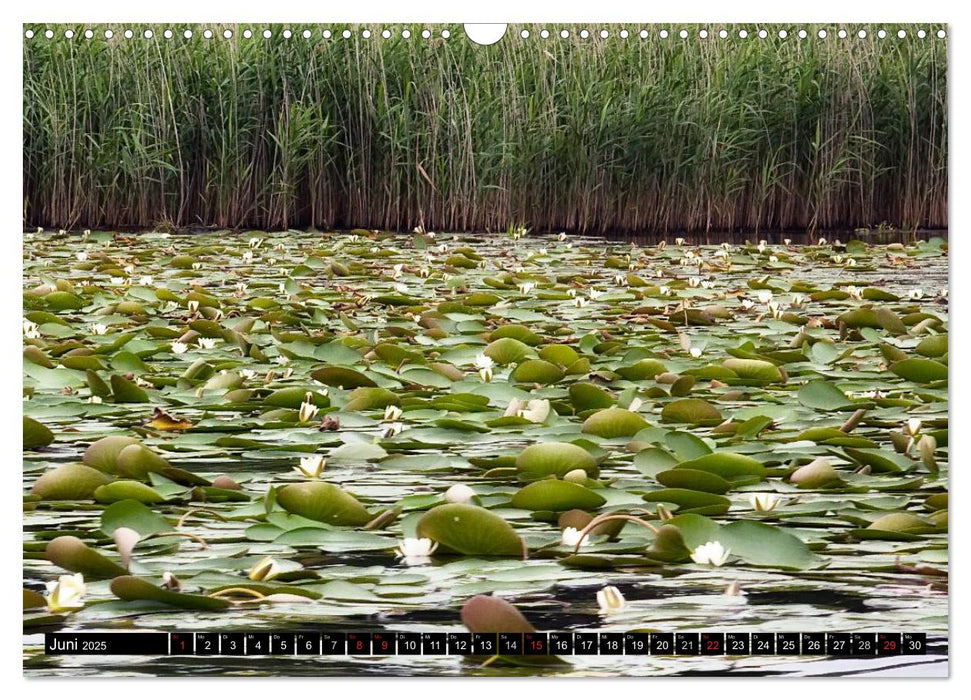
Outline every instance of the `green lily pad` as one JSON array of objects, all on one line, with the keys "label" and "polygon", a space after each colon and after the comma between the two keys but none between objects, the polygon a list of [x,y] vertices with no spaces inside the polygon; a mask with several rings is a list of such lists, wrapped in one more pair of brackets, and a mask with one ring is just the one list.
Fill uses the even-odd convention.
[{"label": "green lily pad", "polygon": [[124,575],[113,579],[110,585],[111,592],[120,599],[128,601],[153,601],[181,609],[192,610],[219,611],[230,607],[231,603],[223,599],[200,595],[181,593],[167,590],[135,576]]},{"label": "green lily pad", "polygon": [[501,517],[483,508],[467,504],[447,504],[434,507],[424,514],[417,522],[416,529],[418,536],[428,538],[440,544],[445,550],[467,555],[486,556],[512,556],[521,557],[524,552],[524,546],[520,537],[510,525]]},{"label": "green lily pad", "polygon": [[589,477],[596,478],[599,474],[596,461],[591,454],[581,447],[570,443],[554,442],[534,444],[526,448],[517,456],[515,465],[519,481],[529,481],[550,476],[562,477],[575,469],[583,469]]},{"label": "green lily pad", "polygon": [[66,570],[82,574],[87,578],[110,578],[128,573],[124,567],[106,557],[96,550],[88,546],[79,538],[72,536],[61,536],[55,538],[48,543],[45,550],[45,557],[54,564]]},{"label": "green lily pad", "polygon": [[31,493],[46,501],[57,500],[84,500],[93,498],[95,490],[110,481],[110,477],[97,470],[90,467],[78,464],[65,464],[46,472],[39,477],[31,489]]},{"label": "green lily pad", "polygon": [[554,479],[544,479],[539,481],[535,481],[520,489],[512,498],[513,507],[534,511],[547,511],[560,512],[572,509],[586,510],[599,508],[607,501],[595,492],[583,486],[571,482]]},{"label": "green lily pad", "polygon": [[617,407],[612,407],[598,411],[587,418],[582,425],[581,432],[609,439],[613,438],[634,436],[638,431],[649,426],[646,420],[638,414],[628,410]]},{"label": "green lily pad", "polygon": [[695,398],[687,398],[674,401],[665,405],[660,414],[663,422],[685,423],[696,425],[714,425],[723,421],[723,417],[716,407],[707,401]]},{"label": "green lily pad", "polygon": [[312,481],[284,486],[276,492],[277,503],[288,512],[310,519],[334,525],[346,525],[359,526],[368,523],[373,517],[358,500],[338,487],[323,481]]}]

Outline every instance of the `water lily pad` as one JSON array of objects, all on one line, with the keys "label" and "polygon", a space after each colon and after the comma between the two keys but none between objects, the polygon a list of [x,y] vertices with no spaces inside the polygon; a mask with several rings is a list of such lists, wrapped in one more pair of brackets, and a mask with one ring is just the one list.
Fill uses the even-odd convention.
[{"label": "water lily pad", "polygon": [[778,368],[773,364],[765,360],[736,358],[732,357],[724,361],[722,365],[736,374],[740,379],[757,383],[767,383],[778,382],[782,380],[782,376]]},{"label": "water lily pad", "polygon": [[798,400],[801,404],[810,408],[827,411],[840,411],[855,408],[858,404],[849,398],[838,388],[828,381],[820,379],[811,381],[800,387],[797,393]]},{"label": "water lily pad", "polygon": [[649,425],[643,417],[631,411],[617,407],[611,407],[599,411],[588,417],[582,425],[581,432],[607,438],[630,437]]},{"label": "water lily pad", "polygon": [[386,408],[388,406],[400,406],[400,400],[395,393],[383,388],[371,387],[359,387],[350,393],[347,404],[343,407],[345,411],[362,411]]},{"label": "water lily pad", "polygon": [[560,381],[564,375],[564,371],[557,366],[544,360],[536,359],[526,360],[518,364],[511,374],[511,379],[516,382],[526,383],[551,384]]},{"label": "water lily pad", "polygon": [[484,349],[483,353],[494,360],[498,365],[505,365],[516,364],[533,352],[529,345],[522,342],[511,337],[505,337],[493,341]]},{"label": "water lily pad", "polygon": [[84,464],[108,473],[117,473],[117,457],[123,449],[131,445],[140,445],[139,441],[134,438],[122,436],[107,436],[92,443],[85,451],[83,457]]},{"label": "water lily pad", "polygon": [[522,488],[513,496],[512,503],[513,507],[534,511],[551,511],[558,512],[574,509],[588,510],[598,508],[606,502],[604,498],[595,492],[581,485],[555,479],[544,479],[539,481],[535,481]]},{"label": "water lily pad", "polygon": [[109,578],[126,574],[128,569],[109,559],[96,550],[88,546],[79,538],[72,536],[61,536],[55,538],[48,543],[45,550],[45,557],[54,564],[69,571],[83,574],[87,578]]},{"label": "water lily pad", "polygon": [[39,477],[31,489],[31,493],[46,501],[55,500],[84,500],[93,498],[94,493],[97,488],[109,482],[110,478],[101,472],[90,467],[78,464],[65,464],[46,472]]},{"label": "water lily pad", "polygon": [[723,420],[722,415],[714,405],[702,399],[692,398],[686,398],[674,401],[665,405],[661,413],[662,421],[698,425],[715,425]]},{"label": "water lily pad", "polygon": [[937,381],[946,381],[948,377],[948,366],[933,360],[912,358],[893,363],[890,367],[890,371],[903,379],[917,383],[926,384]]},{"label": "water lily pad", "polygon": [[166,519],[139,501],[129,499],[116,502],[106,507],[101,516],[100,530],[111,537],[117,529],[124,527],[136,531],[142,538],[161,533],[171,532],[175,529]]},{"label": "water lily pad", "polygon": [[568,393],[572,405],[577,412],[582,412],[596,409],[609,408],[615,404],[615,398],[607,391],[593,384],[585,382],[580,382],[570,386]]},{"label": "water lily pad", "polygon": [[730,452],[715,452],[687,461],[678,464],[674,469],[686,469],[702,471],[714,474],[726,480],[731,481],[752,477],[758,480],[765,479],[766,469],[762,463],[751,457]]},{"label": "water lily pad", "polygon": [[337,387],[341,387],[345,389],[352,389],[360,387],[376,387],[377,385],[373,380],[360,372],[351,368],[336,366],[331,366],[319,369],[311,373],[312,378],[319,382],[328,386]]},{"label": "water lily pad", "polygon": [[26,450],[31,450],[51,444],[54,440],[54,436],[51,430],[41,423],[25,415],[23,418],[23,448]]},{"label": "water lily pad", "polygon": [[111,592],[119,598],[128,601],[137,601],[141,600],[157,602],[177,608],[191,610],[219,611],[230,607],[231,603],[223,599],[200,595],[181,593],[164,589],[138,577],[125,575],[112,579],[110,586]]},{"label": "water lily pad", "polygon": [[289,512],[310,519],[334,525],[347,525],[358,526],[366,524],[373,517],[361,503],[351,495],[338,487],[322,481],[315,481],[296,484],[290,484],[279,489],[276,493],[277,504]]},{"label": "water lily pad", "polygon": [[483,508],[467,504],[447,504],[433,507],[419,519],[416,525],[416,531],[419,537],[425,537],[439,543],[445,550],[467,555],[490,556],[522,556],[524,546],[520,537],[510,525],[501,517]]},{"label": "water lily pad", "polygon": [[164,502],[165,498],[154,489],[140,482],[131,480],[120,480],[98,487],[93,493],[95,500],[102,503],[110,503],[130,499],[147,504]]},{"label": "water lily pad", "polygon": [[599,472],[596,461],[591,454],[581,447],[570,443],[554,442],[534,444],[524,449],[518,456],[515,463],[518,478],[522,481],[528,481],[549,476],[561,477],[576,469],[582,469],[592,478],[596,478]]}]

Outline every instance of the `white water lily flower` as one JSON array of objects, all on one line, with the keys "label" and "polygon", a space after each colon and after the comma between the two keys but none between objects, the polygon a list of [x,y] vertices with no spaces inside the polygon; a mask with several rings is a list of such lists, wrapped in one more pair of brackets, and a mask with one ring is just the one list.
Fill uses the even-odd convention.
[{"label": "white water lily flower", "polygon": [[200,347],[204,349],[212,349],[216,346],[217,340],[216,338],[212,338],[200,337],[197,342]]},{"label": "white water lily flower", "polygon": [[643,405],[643,400],[638,397],[634,397],[628,406],[628,410],[632,412],[638,412]]},{"label": "white water lily flower", "polygon": [[254,249],[259,247],[262,243],[262,239],[255,237],[251,237],[248,242],[249,247]]},{"label": "white water lily flower", "polygon": [[429,278],[431,273],[430,269],[428,268],[421,268],[419,271],[419,277],[424,278]]},{"label": "white water lily flower", "polygon": [[746,310],[751,310],[755,304],[752,300],[748,299],[742,299],[741,304],[742,308]]},{"label": "white water lily flower", "polygon": [[438,249],[437,249],[439,253],[443,253],[447,252],[448,248],[447,244],[443,243],[438,246]]},{"label": "white water lily flower", "polygon": [[775,509],[777,505],[781,502],[780,498],[774,494],[768,493],[753,493],[748,495],[748,501],[757,512],[769,512]]},{"label": "white water lily flower", "polygon": [[325,458],[321,455],[314,455],[306,456],[300,458],[298,466],[293,468],[296,473],[309,478],[319,478],[324,470],[326,463]]},{"label": "white water lily flower", "polygon": [[792,242],[792,239],[790,238],[785,238],[783,241],[786,246],[790,246]]},{"label": "white water lily flower", "polygon": [[685,245],[685,238],[681,237],[679,237],[675,239],[675,242],[678,247]]},{"label": "white water lily flower", "polygon": [[616,285],[621,286],[628,286],[628,281],[626,276],[622,274],[618,274],[614,276],[614,281]]},{"label": "white water lily flower", "polygon": [[300,422],[307,422],[313,419],[317,415],[319,408],[313,403],[306,400],[301,403],[299,410],[299,418]]},{"label": "white water lily flower", "polygon": [[25,318],[23,321],[23,337],[30,339],[35,339],[40,338],[39,325]]},{"label": "white water lily flower", "polygon": [[949,290],[948,287],[944,287],[940,289],[938,293],[939,297],[944,298],[944,299],[948,298],[948,294]]},{"label": "white water lily flower", "polygon": [[566,243],[564,247],[569,250],[573,248],[573,243]]},{"label": "white water lily flower", "polygon": [[688,282],[689,286],[693,288],[699,287],[702,281],[700,277],[689,277]]},{"label": "white water lily flower", "polygon": [[715,281],[706,279],[707,280],[702,280],[701,283],[702,288],[706,289],[710,289],[714,287],[715,285]]},{"label": "white water lily flower", "polygon": [[601,615],[606,615],[620,611],[626,607],[626,601],[622,593],[614,586],[607,586],[596,593],[597,601],[600,607],[599,611]]},{"label": "white water lily flower", "polygon": [[383,420],[388,421],[397,421],[402,417],[403,411],[399,406],[390,405],[385,408]]},{"label": "white water lily flower", "polygon": [[243,253],[242,257],[245,262],[249,263],[253,261],[254,257],[252,251],[248,250]]},{"label": "white water lily flower", "polygon": [[536,283],[527,281],[528,282],[523,282],[518,285],[518,288],[521,294],[525,295],[529,295],[536,286]]},{"label": "white water lily flower", "polygon": [[558,239],[561,243],[562,242],[566,240],[567,236],[566,232],[560,232],[558,235]]},{"label": "white water lily flower", "polygon": [[840,264],[843,262],[843,258],[841,255],[838,255],[834,256],[833,260],[836,264]]},{"label": "white water lily flower", "polygon": [[720,542],[714,541],[710,541],[698,547],[690,554],[693,561],[699,564],[708,564],[717,567],[723,566],[728,559],[731,550],[724,548]]},{"label": "white water lily flower", "polygon": [[767,305],[767,308],[770,314],[775,318],[780,318],[782,314],[780,307],[778,303],[774,301],[770,301]]},{"label": "white water lily flower", "polygon": [[139,278],[139,284],[143,286],[150,286],[153,284],[154,280],[153,276],[149,275],[145,275]]},{"label": "white water lily flower", "polygon": [[582,297],[577,296],[574,300],[574,306],[578,308],[582,308],[586,306],[588,302]]},{"label": "white water lily flower", "polygon": [[580,530],[573,527],[568,527],[563,530],[561,537],[561,542],[564,546],[573,547],[581,546],[582,547],[589,543],[589,535],[580,536]]},{"label": "white water lily flower", "polygon": [[124,279],[126,278],[113,276],[109,278],[110,284],[118,286],[126,285],[125,284],[131,281]]},{"label": "white water lily flower", "polygon": [[88,402],[90,404],[102,404],[103,402],[102,397],[95,395],[93,395],[89,397]]},{"label": "white water lily flower", "polygon": [[846,287],[846,291],[850,294],[851,298],[858,299],[862,299],[862,290],[855,286],[851,285]]},{"label": "white water lily flower", "polygon": [[277,561],[271,557],[267,556],[252,567],[248,574],[249,579],[255,581],[267,581],[273,579],[283,571]]},{"label": "white water lily flower", "polygon": [[924,293],[922,288],[914,288],[908,291],[908,297],[915,300],[923,299]]},{"label": "white water lily flower", "polygon": [[805,304],[806,298],[801,294],[796,293],[792,295],[789,305],[790,305],[790,308],[800,308]]},{"label": "white water lily flower", "polygon": [[916,436],[920,431],[922,424],[922,420],[918,418],[910,418],[906,420],[904,432],[911,436]]},{"label": "white water lily flower", "polygon": [[243,282],[240,282],[235,285],[235,291],[237,296],[242,297],[246,295],[248,288],[247,284]]},{"label": "white water lily flower", "polygon": [[192,265],[192,269],[197,271],[202,269],[204,263],[200,262],[193,262]]},{"label": "white water lily flower", "polygon": [[427,563],[430,556],[438,549],[438,543],[428,538],[404,538],[396,549],[398,557],[403,560],[407,565],[417,565]]},{"label": "white water lily flower", "polygon": [[238,372],[244,379],[249,380],[253,379],[256,375],[256,371],[248,368],[238,369]]},{"label": "white water lily flower", "polygon": [[478,370],[485,369],[490,369],[494,366],[494,362],[492,358],[484,353],[480,353],[475,357],[474,361],[474,365]]},{"label": "white water lily flower", "polygon": [[87,252],[85,251],[80,251],[76,253],[76,258],[79,262],[83,262],[87,260],[88,256]]},{"label": "white water lily flower", "polygon": [[854,258],[848,258],[846,261],[847,266],[851,267],[856,266],[857,262]]},{"label": "white water lily flower", "polygon": [[765,241],[760,241],[760,242],[757,247],[757,251],[760,253],[764,253],[767,247]]},{"label": "white water lily flower", "polygon": [[695,346],[690,348],[689,353],[693,358],[700,358],[703,353],[702,348]]},{"label": "white water lily flower", "polygon": [[53,613],[74,611],[83,607],[83,598],[86,592],[86,587],[82,573],[77,573],[72,575],[62,575],[56,582],[52,581],[46,583],[47,594],[45,597],[49,611]]},{"label": "white water lily flower", "polygon": [[604,292],[593,289],[591,289],[588,294],[590,301],[595,300],[604,294],[602,293]]},{"label": "white water lily flower", "polygon": [[171,350],[174,354],[179,355],[184,354],[190,347],[185,343],[176,341],[171,344]]},{"label": "white water lily flower", "polygon": [[474,490],[465,484],[458,483],[451,486],[444,494],[444,500],[449,503],[468,503],[476,494]]},{"label": "white water lily flower", "polygon": [[398,421],[394,423],[390,423],[385,426],[382,433],[383,437],[388,438],[393,437],[400,433],[404,430],[404,425]]},{"label": "white water lily flower", "polygon": [[536,399],[526,402],[525,407],[518,410],[517,415],[522,418],[524,418],[532,423],[539,424],[545,422],[550,413],[551,407],[549,400],[545,399]]},{"label": "white water lily flower", "polygon": [[774,296],[772,291],[763,289],[757,292],[757,297],[760,302],[764,304],[768,303],[772,300]]},{"label": "white water lily flower", "polygon": [[404,265],[401,263],[393,265],[392,278],[397,279],[403,272]]},{"label": "white water lily flower", "polygon": [[817,244],[817,245],[821,246],[825,246],[827,244],[827,240],[824,238],[819,238]]},{"label": "white water lily flower", "polygon": [[190,300],[187,304],[187,308],[190,313],[193,314],[197,313],[199,308],[199,300]]},{"label": "white water lily flower", "polygon": [[670,292],[670,288],[664,285],[662,285],[658,287],[659,295],[664,296],[668,296]]},{"label": "white water lily flower", "polygon": [[274,363],[281,365],[286,365],[290,362],[290,358],[284,355],[279,355],[274,358]]}]

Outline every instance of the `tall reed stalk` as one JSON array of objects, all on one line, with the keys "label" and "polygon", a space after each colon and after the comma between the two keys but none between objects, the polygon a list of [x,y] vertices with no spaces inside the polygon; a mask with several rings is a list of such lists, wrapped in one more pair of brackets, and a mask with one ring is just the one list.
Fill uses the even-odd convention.
[{"label": "tall reed stalk", "polygon": [[396,25],[391,39],[361,36],[362,27],[330,27],[334,38],[323,39],[320,26],[296,25],[289,40],[277,26],[272,39],[242,37],[243,26],[212,26],[216,38],[202,38],[202,27],[170,26],[176,37],[142,38],[145,26],[133,26],[137,37],[103,39],[104,26],[73,26],[75,38],[65,40],[61,24],[52,40],[39,35],[24,42],[24,225],[73,228],[138,228],[163,225],[270,229],[295,226],[497,231],[519,221],[541,230],[641,232],[824,229],[890,224],[905,228],[947,226],[947,42],[905,25],[908,37],[860,38],[852,26],[848,38],[829,37],[777,38],[778,26],[765,38],[737,39],[738,26],[726,27],[734,38],[698,37],[694,26],[689,39],[661,38],[653,25],[649,37],[600,37],[598,25],[585,40],[570,26],[571,39],[539,38],[541,26],[528,26],[532,38],[522,40],[515,25],[496,46],[475,46],[453,25],[450,38],[422,39],[416,26],[407,40]]}]

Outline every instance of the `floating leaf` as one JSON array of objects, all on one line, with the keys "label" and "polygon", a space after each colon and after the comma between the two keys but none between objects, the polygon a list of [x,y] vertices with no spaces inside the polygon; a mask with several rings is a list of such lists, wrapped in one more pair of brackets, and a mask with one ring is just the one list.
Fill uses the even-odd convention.
[{"label": "floating leaf", "polygon": [[87,578],[110,578],[128,573],[126,568],[109,559],[74,536],[61,536],[55,538],[48,543],[45,550],[45,557],[54,564],[69,571],[82,574]]},{"label": "floating leaf", "polygon": [[111,592],[120,599],[128,601],[136,601],[143,600],[156,602],[182,609],[193,610],[220,611],[230,607],[231,603],[223,599],[200,595],[180,593],[164,589],[138,577],[125,575],[112,579],[110,586]]},{"label": "floating leaf", "polygon": [[55,500],[84,500],[93,498],[94,493],[97,488],[109,482],[110,478],[98,470],[79,464],[65,464],[46,472],[39,477],[31,489],[31,493],[46,501]]},{"label": "floating leaf", "polygon": [[692,398],[686,398],[670,402],[663,407],[661,414],[662,421],[698,425],[715,425],[723,420],[722,415],[714,405],[702,399]]},{"label": "floating leaf", "polygon": [[524,548],[521,538],[505,520],[483,508],[467,504],[447,504],[434,507],[422,516],[416,524],[416,531],[419,537],[425,537],[439,543],[445,550],[467,555],[486,556],[522,556]]},{"label": "floating leaf", "polygon": [[588,417],[582,425],[581,432],[605,438],[630,437],[649,425],[645,419],[638,414],[628,410],[617,407],[613,407],[601,410]]},{"label": "floating leaf", "polygon": [[551,511],[558,512],[574,509],[597,509],[607,501],[595,492],[580,485],[566,481],[554,479],[544,479],[539,481],[535,481],[520,489],[512,498],[512,507],[535,511]]},{"label": "floating leaf", "polygon": [[918,359],[914,358],[896,362],[890,366],[890,371],[903,379],[917,383],[926,384],[937,381],[946,381],[948,377],[948,370],[947,365],[928,359]]},{"label": "floating leaf", "polygon": [[516,468],[519,480],[525,481],[552,476],[562,477],[575,469],[582,469],[592,478],[596,478],[598,474],[597,463],[591,454],[579,446],[570,443],[554,442],[548,442],[532,445],[524,449],[516,459]]},{"label": "floating leaf", "polygon": [[26,450],[32,450],[49,445],[54,440],[54,436],[50,429],[38,421],[37,421],[25,415],[23,417],[23,448]]},{"label": "floating leaf", "polygon": [[314,481],[295,484],[289,484],[277,490],[276,495],[277,503],[288,512],[310,519],[334,525],[345,525],[360,526],[369,522],[373,517],[356,498],[334,485],[321,481]]}]

